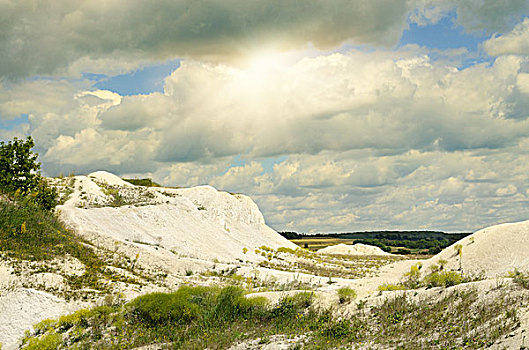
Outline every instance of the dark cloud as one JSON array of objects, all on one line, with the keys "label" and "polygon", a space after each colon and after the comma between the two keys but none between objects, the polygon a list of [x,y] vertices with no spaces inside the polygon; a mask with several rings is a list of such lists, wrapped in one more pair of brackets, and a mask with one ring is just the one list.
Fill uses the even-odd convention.
[{"label": "dark cloud", "polygon": [[171,57],[203,57],[233,60],[254,50],[269,46],[275,49],[288,50],[303,47],[310,43],[320,48],[332,48],[346,41],[379,45],[393,44],[399,39],[408,11],[406,0],[340,0],[331,2],[324,0],[277,0],[257,1],[235,0],[220,1],[212,0],[143,1],[137,0],[54,1],[34,0],[30,1],[2,0],[0,6],[0,77],[18,78],[41,74],[52,74],[78,60],[103,58],[116,59],[135,57],[139,59],[161,60]]}]

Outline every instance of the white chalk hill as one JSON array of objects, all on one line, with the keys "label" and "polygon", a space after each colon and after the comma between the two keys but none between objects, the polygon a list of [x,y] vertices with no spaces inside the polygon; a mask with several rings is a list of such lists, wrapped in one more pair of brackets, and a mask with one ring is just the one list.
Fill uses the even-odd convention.
[{"label": "white chalk hill", "polygon": [[379,247],[358,243],[353,245],[349,245],[341,243],[336,245],[331,246],[318,250],[318,253],[328,254],[335,255],[361,255],[365,256],[378,255],[382,255],[387,256],[392,254],[385,252]]},{"label": "white chalk hill", "polygon": [[[442,259],[447,261],[446,268],[453,270],[458,270],[460,266],[460,258],[462,271],[466,274],[482,275],[492,278],[499,276],[503,276],[517,269],[521,271],[529,271],[529,221],[522,222],[502,224],[484,228],[446,248],[441,252],[427,261],[424,266],[427,267],[432,264],[436,264]],[[461,258],[457,253],[456,247],[460,243],[462,250]]]},{"label": "white chalk hill", "polygon": [[263,245],[273,248],[284,247],[297,248],[294,244],[285,239],[265,224],[263,216],[254,202],[247,196],[218,191],[210,186],[200,186],[186,189],[135,186],[108,172],[98,171],[85,176],[75,176],[75,189],[66,203],[58,208],[65,223],[79,234],[94,242],[105,242],[108,247],[108,239],[147,249],[152,253],[158,248],[163,248],[164,254],[171,252],[177,256],[211,260],[232,261],[237,258],[247,260],[257,260],[261,258],[253,253],[254,249]]}]

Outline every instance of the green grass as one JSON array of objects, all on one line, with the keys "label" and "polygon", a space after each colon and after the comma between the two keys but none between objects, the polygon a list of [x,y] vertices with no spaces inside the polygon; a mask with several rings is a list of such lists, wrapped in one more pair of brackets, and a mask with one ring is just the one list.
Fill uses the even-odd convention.
[{"label": "green grass", "polygon": [[[70,274],[64,276],[68,289],[57,293],[66,298],[79,297],[75,291],[87,288],[104,292],[109,292],[109,281],[119,281],[127,283],[138,283],[135,279],[117,274],[105,268],[108,264],[131,271],[127,264],[119,259],[111,257],[109,252],[91,247],[90,243],[66,229],[54,213],[41,208],[30,201],[13,202],[0,200],[0,251],[5,258],[11,259],[13,264],[17,265],[24,261],[35,262],[39,272],[55,272],[54,268],[48,266],[54,259],[72,257],[80,261],[84,266],[85,271],[82,275]],[[138,270],[135,274],[141,276]],[[19,270],[15,267],[15,272]]]},{"label": "green grass", "polygon": [[382,284],[384,285],[380,285],[378,288],[379,291],[392,291],[401,290],[405,290],[406,288],[404,285],[400,284]]},{"label": "green grass", "polygon": [[472,348],[477,349],[489,346],[501,336],[512,331],[519,326],[515,305],[520,302],[517,297],[511,297],[503,291],[491,296],[485,300],[480,300],[478,293],[474,290],[468,291],[454,291],[435,301],[424,300],[415,302],[405,295],[387,299],[381,306],[374,308],[372,312],[373,320],[376,325],[373,331],[374,337],[372,341],[393,347],[410,349],[441,348]]},{"label": "green grass", "polygon": [[425,276],[423,283],[428,287],[448,287],[460,284],[460,283],[464,282],[464,278],[460,273],[453,271],[436,271],[429,275]]},{"label": "green grass", "polygon": [[[312,293],[303,293],[284,298],[277,305],[270,307],[264,298],[246,298],[243,289],[231,286],[226,288],[210,287],[182,287],[173,293],[157,293],[141,296],[124,305],[118,306],[104,306],[88,310],[81,310],[71,315],[62,317],[57,320],[47,320],[35,325],[35,334],[44,342],[50,334],[57,334],[63,337],[63,346],[83,348],[92,347],[106,349],[130,348],[155,343],[170,343],[171,347],[185,349],[208,348],[215,349],[224,348],[239,340],[263,335],[284,334],[297,334],[319,329],[318,324],[332,325],[328,315],[323,318],[313,310],[309,310],[312,303]],[[340,338],[348,329],[331,328],[331,333],[318,335],[323,338]],[[38,344],[38,339],[29,337],[24,342]]]},{"label": "green grass", "polygon": [[387,299],[379,305],[345,316],[332,309],[324,309],[313,307],[313,293],[302,293],[282,298],[278,304],[271,305],[263,298],[247,298],[243,289],[231,286],[226,288],[214,287],[182,287],[173,293],[158,293],[141,296],[125,304],[99,307],[82,310],[55,320],[45,320],[34,326],[34,334],[24,339],[24,344],[30,344],[35,349],[46,349],[45,344],[53,344],[54,348],[69,348],[128,349],[150,344],[166,344],[168,348],[185,349],[224,349],[242,340],[259,339],[265,344],[273,335],[297,336],[306,335],[298,346],[307,349],[329,349],[358,346],[362,343],[375,347],[413,349],[436,348],[461,348],[476,349],[488,346],[500,337],[519,327],[516,305],[527,305],[527,297],[512,295],[505,290],[495,290],[486,298],[481,298],[476,290],[454,291],[429,300],[415,300],[409,295],[404,294]]},{"label": "green grass", "polygon": [[69,255],[79,259],[89,267],[98,268],[103,264],[102,260],[96,255],[94,251],[86,246],[83,240],[66,229],[54,213],[40,208],[29,201],[19,203],[0,201],[0,250],[6,253],[9,257],[26,260],[35,261],[49,260],[58,257]]},{"label": "green grass", "polygon": [[386,284],[378,287],[378,291],[389,291],[411,289],[415,289],[423,287],[429,288],[436,287],[449,287],[464,283],[484,279],[479,276],[463,276],[460,272],[454,271],[442,271],[439,266],[434,265],[431,269],[431,273],[426,275],[421,280],[421,272],[422,264],[416,264],[410,268],[410,271],[404,274],[403,279],[399,284]]}]

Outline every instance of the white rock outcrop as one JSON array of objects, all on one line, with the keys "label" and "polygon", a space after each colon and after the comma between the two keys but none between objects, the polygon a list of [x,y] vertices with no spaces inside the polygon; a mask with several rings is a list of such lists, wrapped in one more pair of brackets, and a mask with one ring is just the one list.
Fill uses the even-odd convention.
[{"label": "white rock outcrop", "polygon": [[[112,240],[120,242],[135,243],[139,246],[160,247],[181,256],[210,260],[231,261],[235,259],[254,260],[261,259],[252,252],[262,245],[274,248],[285,247],[296,248],[297,246],[284,238],[265,224],[263,216],[254,202],[247,196],[218,191],[209,185],[183,189],[155,187],[148,188],[132,185],[109,173],[99,171],[86,176],[75,176],[75,191],[65,205],[58,207],[62,220],[77,233],[94,242]],[[112,193],[117,194],[125,201],[133,204],[116,207],[102,206],[111,202]]]}]

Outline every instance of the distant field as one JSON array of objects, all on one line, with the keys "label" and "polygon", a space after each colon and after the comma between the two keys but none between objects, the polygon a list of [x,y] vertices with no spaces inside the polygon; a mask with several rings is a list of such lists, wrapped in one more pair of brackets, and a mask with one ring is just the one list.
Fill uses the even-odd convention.
[{"label": "distant field", "polygon": [[289,240],[292,242],[303,248],[307,248],[307,249],[315,251],[326,247],[342,243],[347,244],[353,244],[354,239],[327,238],[326,238],[305,238],[301,239],[295,239]]},{"label": "distant field", "polygon": [[432,256],[440,252],[445,248],[451,245],[470,234],[469,232],[448,233],[437,231],[365,231],[363,232],[335,233],[319,233],[312,235],[294,232],[278,232],[284,237],[301,247],[313,250],[318,250],[331,245],[342,243],[346,244],[361,243],[376,246],[387,252],[402,255],[409,257],[417,255],[421,258],[428,256]]}]

